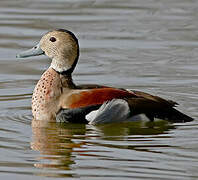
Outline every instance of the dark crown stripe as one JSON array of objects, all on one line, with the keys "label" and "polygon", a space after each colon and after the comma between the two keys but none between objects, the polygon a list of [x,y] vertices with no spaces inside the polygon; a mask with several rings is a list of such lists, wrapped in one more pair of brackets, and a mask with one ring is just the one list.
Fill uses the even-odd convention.
[{"label": "dark crown stripe", "polygon": [[59,29],[56,31],[64,32],[70,34],[77,43],[78,45],[78,40],[74,34],[74,33],[71,32],[71,31],[64,29]]},{"label": "dark crown stripe", "polygon": [[74,62],[75,63],[73,63],[71,68],[65,71],[59,72],[60,74],[64,75],[68,75],[72,73],[78,61],[79,55],[80,54],[79,51],[79,47],[78,40],[74,34],[74,33],[71,32],[71,31],[64,29],[57,29],[57,31],[62,32],[64,32],[70,34],[74,40],[77,44],[77,56]]}]

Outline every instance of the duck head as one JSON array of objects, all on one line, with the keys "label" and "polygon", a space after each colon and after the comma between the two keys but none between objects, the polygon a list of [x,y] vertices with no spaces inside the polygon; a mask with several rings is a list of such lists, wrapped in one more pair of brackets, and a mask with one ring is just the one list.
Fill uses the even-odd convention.
[{"label": "duck head", "polygon": [[78,40],[73,33],[67,30],[62,29],[58,29],[58,30],[51,31],[47,33],[43,36],[38,44],[31,49],[18,54],[17,56],[18,58],[22,58],[41,55],[45,55],[52,59],[51,66],[54,70],[62,74],[71,74],[73,71],[77,63],[79,55],[79,47]]}]

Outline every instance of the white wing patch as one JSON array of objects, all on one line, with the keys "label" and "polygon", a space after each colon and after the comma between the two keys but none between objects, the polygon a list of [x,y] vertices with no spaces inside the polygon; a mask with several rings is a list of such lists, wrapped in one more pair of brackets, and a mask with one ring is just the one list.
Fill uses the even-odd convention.
[{"label": "white wing patch", "polygon": [[105,102],[98,110],[90,112],[87,116],[86,114],[86,119],[90,122],[88,123],[94,125],[98,124],[109,123],[125,121],[129,118],[130,114],[130,109],[127,102],[125,100],[121,99],[113,99],[113,100]]}]

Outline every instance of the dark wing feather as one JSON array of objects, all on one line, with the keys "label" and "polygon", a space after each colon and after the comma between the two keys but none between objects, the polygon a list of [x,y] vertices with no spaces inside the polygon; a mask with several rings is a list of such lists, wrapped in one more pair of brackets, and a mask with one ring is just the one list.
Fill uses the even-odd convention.
[{"label": "dark wing feather", "polygon": [[85,84],[81,85],[77,85],[76,88],[77,89],[91,89],[104,88],[109,88],[111,87],[101,85],[93,84]]},{"label": "dark wing feather", "polygon": [[165,105],[172,107],[176,106],[177,104],[178,106],[178,103],[171,100],[166,100],[158,96],[154,96],[150,94],[144,92],[138,91],[133,91],[137,96],[142,97],[146,99],[154,101],[162,104]]},{"label": "dark wing feather", "polygon": [[135,115],[143,113],[152,121],[154,120],[154,117],[166,120],[173,122],[188,122],[193,121],[193,118],[190,117],[180,112],[174,108],[177,104],[176,102],[170,100],[166,100],[157,96],[153,96],[149,94],[143,92],[137,91],[132,91],[139,97],[135,98],[131,98],[125,99],[128,101],[132,114]]},{"label": "dark wing feather", "polygon": [[85,118],[86,115],[92,111],[97,109],[102,105],[94,105],[90,106],[78,108],[70,109],[61,109],[57,115],[56,117],[56,121],[58,122],[62,122],[66,123],[64,122],[73,123],[88,123],[88,122]]}]

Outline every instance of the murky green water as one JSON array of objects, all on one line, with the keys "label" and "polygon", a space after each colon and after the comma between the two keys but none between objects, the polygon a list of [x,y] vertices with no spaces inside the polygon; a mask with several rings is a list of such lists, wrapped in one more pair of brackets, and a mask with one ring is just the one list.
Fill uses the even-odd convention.
[{"label": "murky green water", "polygon": [[[92,180],[111,179],[133,179],[194,180],[198,179],[198,125],[197,121],[198,115],[197,108],[198,92],[198,1],[192,0],[102,0],[98,1],[90,0],[79,1],[54,0],[0,0],[0,117],[0,179],[42,179],[50,177],[54,179],[88,179]],[[49,65],[50,61],[45,57],[38,57],[21,60],[15,58],[16,53],[31,47],[38,42],[43,33],[56,28],[64,28],[73,31],[79,39],[81,50],[80,60],[74,73],[74,79],[76,83],[98,83],[108,85],[141,90],[172,99],[180,103],[179,109],[194,117],[196,121],[185,124],[169,124],[163,121],[152,123],[141,122],[135,123],[113,124],[97,127],[86,125],[71,125],[51,124],[45,128],[31,128],[31,96],[33,88],[43,72]]]}]

